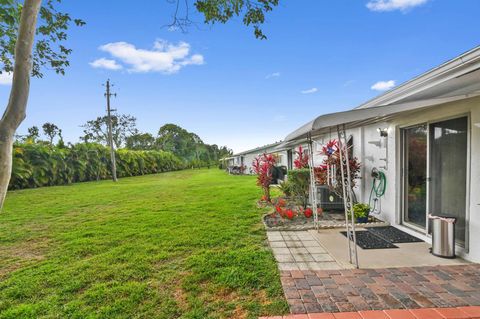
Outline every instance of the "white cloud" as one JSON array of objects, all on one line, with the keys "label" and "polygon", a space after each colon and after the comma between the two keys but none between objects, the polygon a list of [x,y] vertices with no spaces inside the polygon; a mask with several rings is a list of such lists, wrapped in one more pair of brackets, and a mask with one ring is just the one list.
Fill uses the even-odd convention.
[{"label": "white cloud", "polygon": [[369,10],[373,11],[382,12],[398,10],[402,11],[406,11],[413,8],[424,4],[430,0],[370,0],[366,5]]},{"label": "white cloud", "polygon": [[276,72],[266,75],[265,79],[276,78],[280,77],[280,72]]},{"label": "white cloud", "polygon": [[319,89],[315,87],[313,88],[312,88],[304,90],[301,91],[302,94],[309,94],[316,93],[318,90]]},{"label": "white cloud", "polygon": [[89,63],[92,67],[97,68],[101,68],[111,70],[118,70],[122,69],[122,66],[115,61],[115,60],[103,58],[101,58]]},{"label": "white cloud", "polygon": [[391,89],[395,86],[395,82],[394,80],[391,80],[387,81],[381,81],[377,82],[371,86],[372,91],[373,90],[380,91],[386,91]]},{"label": "white cloud", "polygon": [[11,85],[12,81],[13,75],[12,73],[8,73],[4,71],[0,74],[0,85]]},{"label": "white cloud", "polygon": [[170,74],[178,72],[181,68],[190,65],[200,65],[204,64],[204,59],[202,55],[198,54],[190,55],[190,45],[184,41],[177,44],[172,44],[163,40],[155,40],[152,50],[143,49],[139,49],[127,42],[115,42],[102,45],[99,49],[110,54],[110,55],[128,66],[128,72],[135,72],[143,73],[152,72],[158,72],[166,74]]}]

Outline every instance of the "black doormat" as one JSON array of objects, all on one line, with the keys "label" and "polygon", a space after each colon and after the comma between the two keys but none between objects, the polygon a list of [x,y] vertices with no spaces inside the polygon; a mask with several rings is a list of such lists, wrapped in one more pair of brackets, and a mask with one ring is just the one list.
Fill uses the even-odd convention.
[{"label": "black doormat", "polygon": [[[380,249],[399,248],[390,242],[388,241],[387,241],[380,237],[379,237],[368,231],[356,231],[356,237],[357,245],[361,247],[363,249]],[[347,232],[343,231],[341,232],[346,238],[347,236]]]},{"label": "black doormat", "polygon": [[373,227],[367,228],[368,231],[392,243],[404,243],[423,242],[423,240],[402,231],[392,226],[387,226],[383,227]]}]

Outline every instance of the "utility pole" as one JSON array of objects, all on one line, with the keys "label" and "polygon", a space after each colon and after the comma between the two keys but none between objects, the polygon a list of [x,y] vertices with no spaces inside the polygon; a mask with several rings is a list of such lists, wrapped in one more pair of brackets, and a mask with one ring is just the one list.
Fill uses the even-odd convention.
[{"label": "utility pole", "polygon": [[103,95],[106,97],[107,101],[107,123],[108,137],[108,141],[110,148],[111,165],[112,173],[112,180],[117,183],[116,163],[115,152],[112,133],[112,123],[111,116],[110,97],[112,96],[116,96],[116,93],[111,93],[110,90],[110,80],[107,80],[106,85],[106,93]]}]

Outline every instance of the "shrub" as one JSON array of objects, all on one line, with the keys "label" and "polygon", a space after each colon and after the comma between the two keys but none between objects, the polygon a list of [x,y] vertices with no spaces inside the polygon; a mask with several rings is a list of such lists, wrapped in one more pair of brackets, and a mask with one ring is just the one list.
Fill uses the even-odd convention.
[{"label": "shrub", "polygon": [[[100,180],[110,178],[111,175],[109,149],[99,144],[89,144],[81,143],[64,148],[36,143],[14,144],[13,155],[12,176],[10,182],[9,189],[15,189],[30,188],[46,186],[63,185],[78,182]],[[122,149],[116,151],[117,167],[117,173],[119,177],[123,177],[157,173],[182,169],[186,166],[184,162],[170,152],[158,151],[134,151]]]},{"label": "shrub", "polygon": [[295,160],[294,161],[294,167],[297,169],[309,168],[309,156],[304,150],[302,146],[299,146],[297,150],[295,152],[297,156]]},{"label": "shrub", "polygon": [[291,193],[295,200],[297,200],[299,205],[306,209],[309,200],[310,178],[310,170],[305,168],[303,169],[290,170],[288,174],[288,180],[291,185]]},{"label": "shrub", "polygon": [[273,169],[276,163],[276,157],[270,154],[264,154],[255,158],[252,164],[254,172],[257,174],[257,185],[261,187],[264,193],[262,199],[267,202],[271,202],[270,191],[270,186],[273,180]]}]

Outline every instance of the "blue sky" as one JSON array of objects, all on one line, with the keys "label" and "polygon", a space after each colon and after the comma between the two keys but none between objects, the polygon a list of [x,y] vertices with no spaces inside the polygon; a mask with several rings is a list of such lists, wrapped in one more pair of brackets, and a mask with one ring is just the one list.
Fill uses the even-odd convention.
[{"label": "blue sky", "polygon": [[[384,89],[407,80],[480,44],[480,26],[478,20],[480,1],[476,0],[350,0],[322,1],[318,0],[284,1],[269,16],[263,29],[269,40],[262,41],[255,39],[251,29],[244,27],[239,18],[226,25],[204,26],[198,14],[191,17],[200,23],[185,33],[161,27],[170,22],[173,8],[167,1],[138,0],[133,7],[130,1],[80,1],[64,0],[62,9],[86,21],[87,26],[70,30],[68,45],[74,49],[66,76],[60,76],[47,72],[44,79],[33,79],[27,117],[18,132],[23,135],[28,127],[50,121],[61,127],[67,141],[77,142],[82,132],[80,124],[105,113],[102,83],[109,77],[115,85],[114,90],[118,95],[112,104],[119,112],[137,116],[139,130],[154,133],[165,123],[175,123],[200,135],[205,142],[226,145],[238,151],[279,140],[304,123],[318,115],[352,108],[377,95]],[[10,86],[4,83],[0,88],[0,99],[7,103]]]}]

